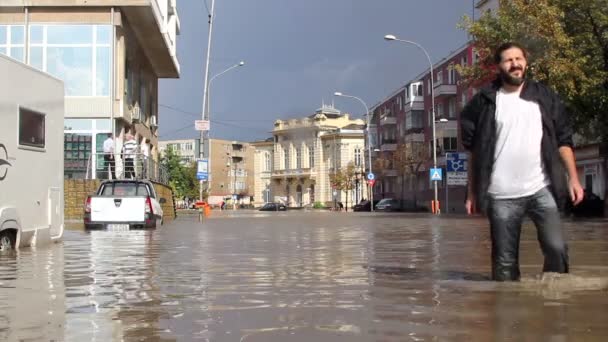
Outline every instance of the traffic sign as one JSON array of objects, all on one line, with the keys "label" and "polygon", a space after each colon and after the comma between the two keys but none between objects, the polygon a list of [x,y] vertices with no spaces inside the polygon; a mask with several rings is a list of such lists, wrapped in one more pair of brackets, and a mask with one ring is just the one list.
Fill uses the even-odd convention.
[{"label": "traffic sign", "polygon": [[442,179],[442,169],[440,168],[432,168],[428,171],[430,172],[430,177],[431,181],[441,181]]},{"label": "traffic sign", "polygon": [[446,153],[447,185],[457,185],[462,186],[466,185],[468,181],[468,177],[467,172],[468,168],[467,153]]},{"label": "traffic sign", "polygon": [[369,185],[373,187],[375,183],[375,180],[373,179],[368,181]]},{"label": "traffic sign", "polygon": [[370,180],[370,181],[375,179],[375,177],[374,173],[371,173],[371,172],[367,174],[367,179]]},{"label": "traffic sign", "polygon": [[208,175],[209,177],[208,170],[208,163],[209,165],[208,159],[202,159],[197,161],[197,179],[202,180],[208,180]]},{"label": "traffic sign", "polygon": [[208,120],[195,120],[195,130],[198,131],[208,131],[210,128],[210,124]]}]

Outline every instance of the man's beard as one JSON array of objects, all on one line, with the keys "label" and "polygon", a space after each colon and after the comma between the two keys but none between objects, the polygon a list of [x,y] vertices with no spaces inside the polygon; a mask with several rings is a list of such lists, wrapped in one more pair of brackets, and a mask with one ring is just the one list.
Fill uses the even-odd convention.
[{"label": "man's beard", "polygon": [[[506,72],[501,69],[499,74],[502,81],[507,84],[509,85],[516,86],[520,86],[525,80],[525,69],[516,67],[513,68],[512,68],[507,72]],[[522,76],[520,77],[516,77],[511,75],[510,72],[516,71],[517,70],[521,70],[522,72]]]}]

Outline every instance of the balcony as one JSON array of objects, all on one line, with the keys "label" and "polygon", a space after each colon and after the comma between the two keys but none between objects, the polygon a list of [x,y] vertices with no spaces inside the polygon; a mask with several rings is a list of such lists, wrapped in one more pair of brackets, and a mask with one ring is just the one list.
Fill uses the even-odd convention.
[{"label": "balcony", "polygon": [[382,175],[386,177],[397,177],[398,175],[397,170],[391,169],[385,169],[382,171]]},{"label": "balcony", "polygon": [[437,84],[439,85],[435,85],[434,92],[435,97],[446,96],[455,96],[457,93],[457,86],[454,84]]},{"label": "balcony", "polygon": [[407,113],[415,110],[418,111],[424,111],[425,107],[424,106],[424,102],[421,97],[420,100],[410,101],[407,102],[404,106],[404,111]]},{"label": "balcony", "polygon": [[176,39],[180,29],[180,23],[175,5],[175,1],[163,0],[151,0],[145,1],[135,2],[130,6],[123,3],[119,5],[124,13],[142,48],[153,68],[159,78],[178,78],[180,73],[180,67],[176,53]]},{"label": "balcony", "polygon": [[396,125],[397,122],[396,117],[392,116],[383,116],[385,117],[381,117],[380,124],[381,126],[390,125]]},{"label": "balcony", "polygon": [[299,177],[305,177],[314,178],[314,174],[315,170],[314,168],[301,168],[299,169],[289,169],[277,170],[273,170],[272,174],[272,178],[278,178]]},{"label": "balcony", "polygon": [[397,143],[396,139],[384,139],[382,140],[381,151],[395,151],[397,147]]}]

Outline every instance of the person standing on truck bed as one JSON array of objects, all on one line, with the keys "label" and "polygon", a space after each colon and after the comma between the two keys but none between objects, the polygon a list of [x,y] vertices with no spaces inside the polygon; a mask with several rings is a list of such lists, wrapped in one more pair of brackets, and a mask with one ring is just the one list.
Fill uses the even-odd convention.
[{"label": "person standing on truck bed", "polygon": [[114,143],[112,134],[108,134],[107,139],[103,142],[104,161],[105,167],[108,173],[109,178],[111,174],[111,179],[116,179],[115,170]]},{"label": "person standing on truck bed", "polygon": [[126,140],[123,145],[122,150],[122,154],[124,159],[125,179],[135,179],[134,164],[134,158],[135,158],[138,146],[136,141],[131,133],[126,133]]}]

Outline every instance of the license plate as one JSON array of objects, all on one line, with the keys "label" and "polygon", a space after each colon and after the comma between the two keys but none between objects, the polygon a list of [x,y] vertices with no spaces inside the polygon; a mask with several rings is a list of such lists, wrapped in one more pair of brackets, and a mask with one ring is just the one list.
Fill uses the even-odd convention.
[{"label": "license plate", "polygon": [[108,224],[107,226],[107,230],[110,231],[129,231],[129,225],[127,224]]}]

